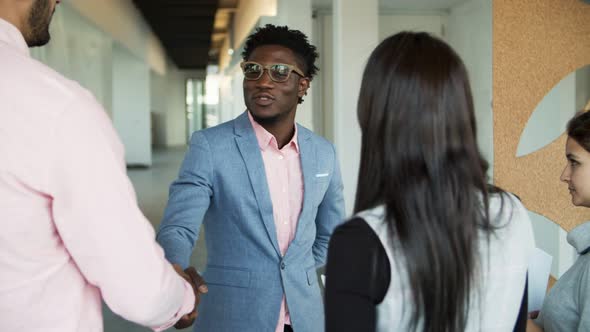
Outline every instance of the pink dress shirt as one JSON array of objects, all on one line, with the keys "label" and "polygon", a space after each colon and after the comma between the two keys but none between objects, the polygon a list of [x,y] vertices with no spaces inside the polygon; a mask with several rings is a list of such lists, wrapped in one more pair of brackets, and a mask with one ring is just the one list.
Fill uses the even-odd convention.
[{"label": "pink dress shirt", "polygon": [[[297,126],[295,126],[295,132],[290,142],[279,150],[276,138],[256,122],[248,111],[248,115],[256,134],[263,160],[273,208],[273,215],[277,232],[278,243],[282,254],[284,256],[295,235],[297,224],[301,210],[304,191],[301,165],[297,140]],[[290,324],[290,319],[285,297],[283,295],[276,332],[284,332],[284,324]]]},{"label": "pink dress shirt", "polygon": [[30,57],[28,48],[19,30],[0,18],[0,227],[0,331],[56,332],[103,331],[101,299],[118,315],[158,331],[173,325],[180,317],[194,309],[194,296],[190,285],[177,275],[164,258],[163,251],[154,240],[154,230],[139,210],[133,188],[126,175],[123,148],[109,119],[101,107],[87,91]]}]

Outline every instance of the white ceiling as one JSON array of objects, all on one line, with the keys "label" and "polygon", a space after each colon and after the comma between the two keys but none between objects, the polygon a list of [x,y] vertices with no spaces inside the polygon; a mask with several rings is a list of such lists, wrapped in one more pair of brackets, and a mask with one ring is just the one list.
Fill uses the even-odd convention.
[{"label": "white ceiling", "polygon": [[[379,0],[379,5],[380,9],[391,10],[447,10],[457,5],[467,1],[468,0]],[[313,7],[318,8],[332,8],[332,4],[334,0],[312,0]]]}]

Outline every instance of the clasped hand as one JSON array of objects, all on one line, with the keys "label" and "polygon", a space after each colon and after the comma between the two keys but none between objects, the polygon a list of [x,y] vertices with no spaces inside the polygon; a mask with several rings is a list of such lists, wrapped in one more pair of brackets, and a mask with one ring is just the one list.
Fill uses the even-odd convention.
[{"label": "clasped hand", "polygon": [[172,264],[177,273],[187,281],[192,287],[194,292],[195,298],[195,303],[194,310],[190,313],[183,316],[174,326],[177,329],[183,329],[188,327],[192,325],[198,315],[197,307],[200,301],[200,294],[208,293],[208,289],[204,280],[198,273],[194,267],[188,267],[187,269],[183,270],[181,266],[177,264]]}]

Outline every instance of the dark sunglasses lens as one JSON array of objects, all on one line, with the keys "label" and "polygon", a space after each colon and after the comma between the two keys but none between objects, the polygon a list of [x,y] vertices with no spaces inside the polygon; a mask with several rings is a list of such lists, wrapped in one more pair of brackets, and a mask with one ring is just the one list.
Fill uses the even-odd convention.
[{"label": "dark sunglasses lens", "polygon": [[278,82],[282,82],[286,81],[289,77],[290,71],[291,71],[289,67],[285,65],[279,64],[275,64],[270,67],[270,73],[273,79],[274,80]]},{"label": "dark sunglasses lens", "polygon": [[248,63],[244,65],[243,70],[244,76],[248,79],[258,79],[260,76],[263,69],[262,69],[261,65],[253,63]]}]

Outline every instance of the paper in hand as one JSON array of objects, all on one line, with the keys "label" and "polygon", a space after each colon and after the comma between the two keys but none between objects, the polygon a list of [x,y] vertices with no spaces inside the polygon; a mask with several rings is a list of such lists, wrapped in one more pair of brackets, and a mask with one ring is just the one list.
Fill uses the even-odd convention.
[{"label": "paper in hand", "polygon": [[544,251],[536,247],[529,258],[528,275],[528,311],[530,312],[540,310],[542,306],[547,290],[547,286],[552,262],[552,256],[548,254]]}]

